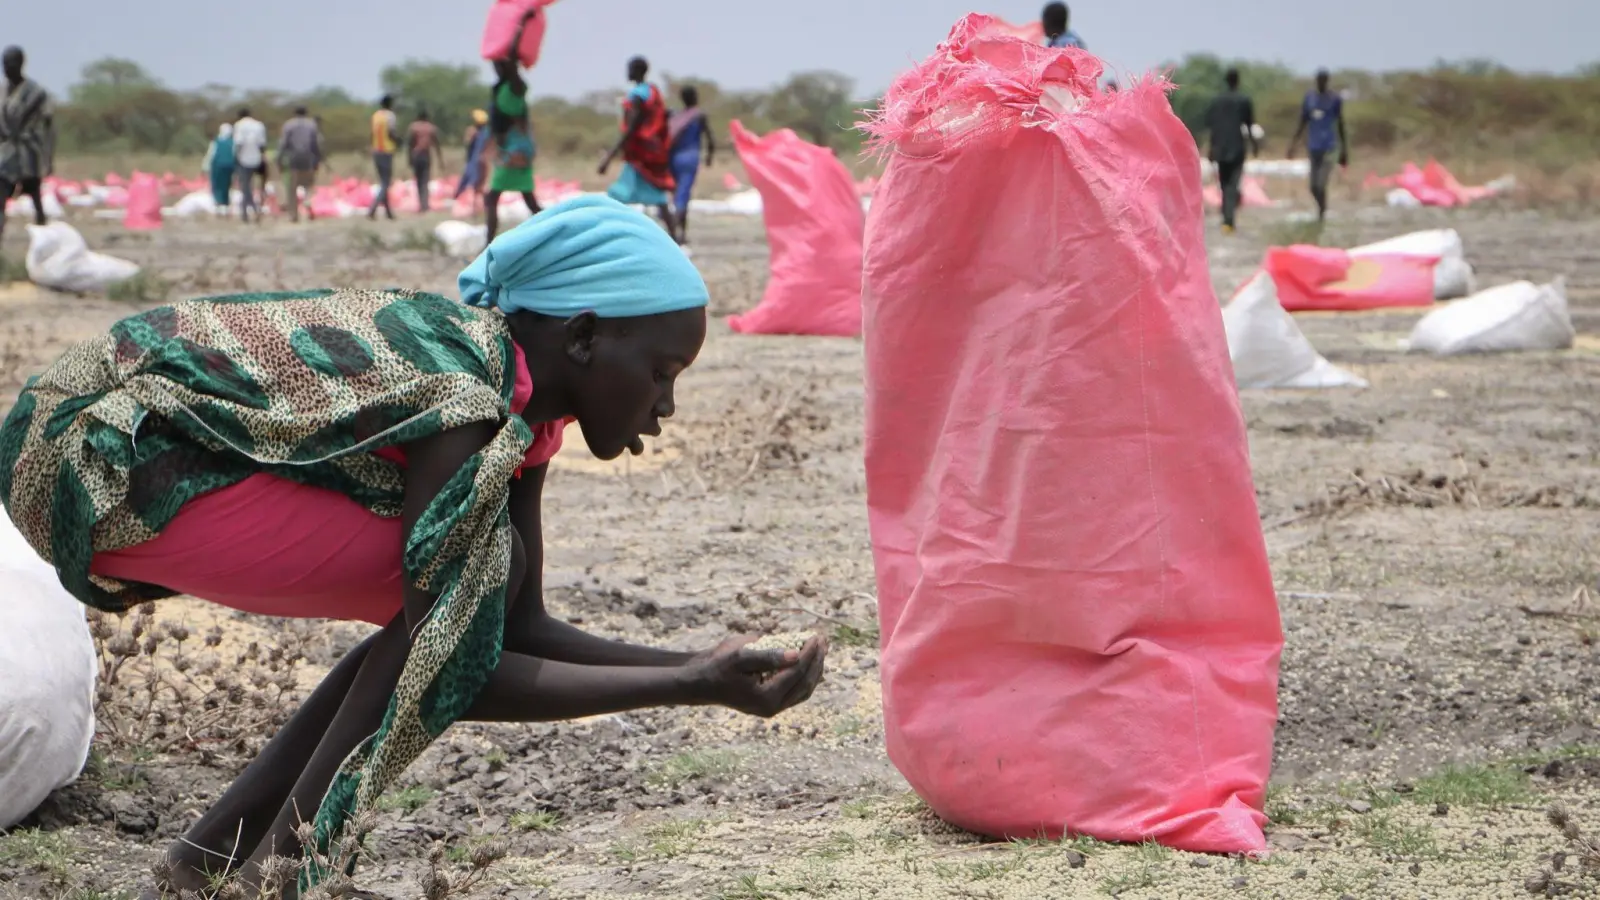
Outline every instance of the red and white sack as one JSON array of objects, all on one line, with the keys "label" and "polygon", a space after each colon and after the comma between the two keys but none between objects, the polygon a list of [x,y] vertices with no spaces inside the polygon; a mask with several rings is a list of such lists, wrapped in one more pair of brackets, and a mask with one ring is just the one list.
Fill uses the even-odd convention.
[{"label": "red and white sack", "polygon": [[1203,242],[1197,150],[1156,79],[1102,94],[1098,60],[1083,51],[1050,49],[994,32],[986,16],[969,16],[932,57],[896,81],[870,129],[889,162],[869,213],[864,264],[865,446],[869,514],[879,591],[888,754],[922,798],[943,818],[969,830],[1000,836],[1083,834],[1116,841],[1153,840],[1192,851],[1249,852],[1265,849],[1262,808],[1272,755],[1281,628],[1253,491],[1245,430]]}]

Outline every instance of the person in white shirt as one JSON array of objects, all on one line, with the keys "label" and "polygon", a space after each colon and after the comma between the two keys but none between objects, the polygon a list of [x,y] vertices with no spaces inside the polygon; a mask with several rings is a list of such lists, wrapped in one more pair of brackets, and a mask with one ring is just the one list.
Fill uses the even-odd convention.
[{"label": "person in white shirt", "polygon": [[[251,116],[248,108],[240,108],[238,121],[234,124],[234,148],[236,167],[236,178],[242,193],[241,214],[242,221],[249,221],[249,209],[256,209],[258,224],[261,218],[261,209],[254,192],[254,180],[264,164],[268,137],[265,125]],[[263,193],[266,181],[263,177]]]}]

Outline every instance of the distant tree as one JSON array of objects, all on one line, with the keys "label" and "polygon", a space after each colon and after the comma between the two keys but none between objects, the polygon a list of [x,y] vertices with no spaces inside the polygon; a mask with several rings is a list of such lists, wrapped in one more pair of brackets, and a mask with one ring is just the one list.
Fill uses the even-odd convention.
[{"label": "distant tree", "polygon": [[106,57],[83,66],[80,81],[68,90],[68,105],[59,113],[63,147],[92,146],[114,150],[153,150],[159,152],[190,152],[203,145],[204,109],[166,88],[133,61]]},{"label": "distant tree", "polygon": [[384,92],[395,96],[397,110],[404,120],[425,108],[434,123],[446,134],[464,130],[471,117],[472,109],[485,108],[489,100],[489,87],[482,77],[482,67],[413,59],[385,67],[380,74],[380,82]]},{"label": "distant tree", "polygon": [[1169,96],[1173,111],[1197,137],[1204,131],[1206,114],[1214,97],[1222,91],[1225,71],[1231,66],[1240,69],[1241,90],[1256,97],[1258,120],[1264,118],[1261,108],[1262,96],[1292,90],[1301,77],[1284,65],[1224,60],[1212,54],[1194,54],[1171,66],[1171,78],[1176,87]]},{"label": "distant tree", "polygon": [[828,71],[815,71],[796,74],[770,94],[765,105],[766,117],[779,126],[791,128],[809,140],[822,146],[835,147],[847,142],[846,130],[850,128],[856,116],[851,100],[854,88],[853,80],[839,73]]}]

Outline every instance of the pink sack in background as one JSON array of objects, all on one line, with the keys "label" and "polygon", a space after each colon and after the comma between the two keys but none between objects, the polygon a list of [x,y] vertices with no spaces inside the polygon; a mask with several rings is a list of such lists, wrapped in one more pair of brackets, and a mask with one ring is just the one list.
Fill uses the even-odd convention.
[{"label": "pink sack in background", "polygon": [[735,119],[730,126],[734,144],[750,180],[762,199],[762,213],[770,248],[769,280],[759,306],[745,314],[728,317],[729,327],[740,333],[854,336],[861,332],[861,260],[864,217],[853,176],[830,150],[806,142],[786,128],[759,138]]},{"label": "pink sack in background", "polygon": [[1353,258],[1345,250],[1305,245],[1269,248],[1263,267],[1273,279],[1281,305],[1288,311],[1352,311],[1378,308],[1431,306],[1435,299],[1434,270],[1440,257],[1391,254],[1369,255]]},{"label": "pink sack in background", "polygon": [[547,26],[547,6],[555,0],[496,0],[490,10],[480,46],[480,56],[491,61],[508,57],[512,51],[511,44],[527,12],[536,11],[524,29],[515,54],[522,68],[530,68],[537,64]]},{"label": "pink sack in background", "polygon": [[733,173],[724,173],[723,180],[723,186],[725,190],[732,192],[736,192],[744,189],[744,186]]},{"label": "pink sack in background", "polygon": [[127,199],[123,223],[126,228],[133,230],[148,230],[159,229],[162,225],[161,198],[161,189],[156,176],[135,171],[127,191]]},{"label": "pink sack in background", "polygon": [[870,130],[889,159],[869,213],[864,272],[866,484],[879,597],[885,742],[891,759],[933,811],[959,827],[994,836],[1085,834],[1114,841],[1156,841],[1193,852],[1251,852],[1265,849],[1262,806],[1271,763],[1282,633],[1252,483],[1245,428],[1204,246],[1196,142],[1169,108],[1166,82],[1151,80],[1102,94],[1099,62],[1083,51],[1050,49],[988,32],[986,16],[960,22],[932,57],[894,82]]}]

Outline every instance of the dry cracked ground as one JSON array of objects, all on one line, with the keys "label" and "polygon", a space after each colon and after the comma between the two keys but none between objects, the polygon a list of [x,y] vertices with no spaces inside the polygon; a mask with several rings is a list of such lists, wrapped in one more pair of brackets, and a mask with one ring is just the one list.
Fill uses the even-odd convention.
[{"label": "dry cracked ground", "polygon": [[[508,850],[464,896],[532,898],[1199,898],[1487,898],[1524,896],[1600,894],[1600,872],[1585,874],[1582,840],[1600,831],[1600,595],[1600,222],[1497,209],[1438,215],[1363,209],[1337,218],[1324,240],[1347,246],[1425,227],[1457,227],[1484,283],[1567,276],[1581,341],[1573,351],[1445,360],[1410,357],[1395,349],[1417,314],[1303,315],[1300,324],[1326,356],[1370,380],[1370,390],[1248,393],[1244,398],[1260,505],[1286,630],[1268,859],[1217,858],[1089,841],[993,843],[944,827],[911,796],[882,751],[873,578],[863,505],[861,345],[855,340],[733,336],[719,318],[753,305],[766,281],[766,246],[756,221],[700,221],[696,257],[713,288],[715,321],[703,358],[681,383],[679,417],[646,457],[599,464],[575,441],[554,464],[547,495],[547,595],[555,611],[600,632],[677,647],[702,647],[728,631],[832,633],[829,678],[810,704],[769,722],[706,709],[654,711],[551,726],[453,728],[387,797],[358,882],[378,896],[415,899],[431,853],[445,871],[460,873],[486,841]],[[120,900],[138,892],[159,852],[217,796],[289,705],[363,630],[351,625],[262,621],[172,600],[141,625],[158,656],[126,659],[108,686],[91,769],[22,828],[0,837],[0,897]],[[113,300],[42,294],[23,284],[0,289],[0,352],[7,395],[64,346],[161,297],[341,284],[451,289],[458,264],[431,249],[425,220],[386,226],[175,223],[151,236],[85,223],[91,245],[144,263],[157,277]],[[1270,243],[1293,237],[1298,227],[1273,214],[1251,217],[1244,235],[1211,239],[1217,294],[1227,297]],[[4,251],[19,260],[22,229],[11,229]],[[1554,805],[1568,811],[1565,831],[1546,817]]]}]

